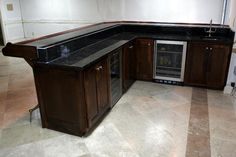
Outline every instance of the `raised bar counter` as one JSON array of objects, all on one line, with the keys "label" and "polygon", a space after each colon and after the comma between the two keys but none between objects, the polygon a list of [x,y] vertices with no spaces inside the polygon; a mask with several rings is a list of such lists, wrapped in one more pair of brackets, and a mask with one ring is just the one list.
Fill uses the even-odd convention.
[{"label": "raised bar counter", "polygon": [[[51,129],[75,135],[82,136],[92,130],[112,107],[111,102],[111,83],[110,76],[116,74],[115,71],[111,71],[110,64],[111,56],[113,52],[122,53],[122,72],[127,74],[121,76],[123,81],[129,76],[129,72],[133,72],[132,76],[134,80],[138,79],[148,81],[153,81],[154,40],[163,40],[186,41],[191,49],[188,50],[187,61],[191,57],[190,53],[194,52],[198,52],[195,48],[201,47],[199,53],[206,50],[204,46],[211,46],[215,52],[213,58],[223,63],[224,67],[222,69],[221,64],[206,64],[210,66],[213,65],[221,70],[211,68],[214,73],[212,81],[216,78],[217,83],[214,82],[210,85],[220,90],[226,81],[231,52],[234,39],[234,32],[227,26],[223,25],[212,25],[216,30],[210,39],[205,31],[210,28],[208,24],[187,24],[140,22],[109,22],[107,23],[102,23],[83,28],[66,31],[43,37],[14,44],[8,43],[2,50],[4,55],[23,58],[30,64],[33,69],[42,122],[42,127]],[[205,52],[201,54],[210,54],[210,52]],[[218,71],[223,75],[219,77]],[[126,87],[125,92],[132,83]],[[206,73],[210,73],[209,67],[208,69]],[[189,72],[196,71],[189,69]],[[207,87],[208,84],[202,87]],[[185,76],[192,76],[190,74]],[[195,85],[190,83],[188,85]]]}]

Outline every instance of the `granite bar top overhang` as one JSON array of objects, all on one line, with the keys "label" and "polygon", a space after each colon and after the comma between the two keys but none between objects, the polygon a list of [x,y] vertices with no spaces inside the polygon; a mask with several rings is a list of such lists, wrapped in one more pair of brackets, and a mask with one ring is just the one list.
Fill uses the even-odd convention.
[{"label": "granite bar top overhang", "polygon": [[86,67],[96,61],[100,58],[108,54],[112,51],[137,38],[150,38],[156,40],[165,40],[188,41],[201,41],[205,40],[208,42],[222,42],[232,44],[234,37],[234,32],[227,26],[223,25],[213,25],[213,28],[217,29],[217,31],[214,35],[216,40],[211,40],[207,38],[201,38],[207,36],[205,30],[210,28],[208,24],[184,24],[162,23],[133,22],[132,22],[113,22],[109,23],[102,23],[79,29],[64,32],[53,35],[40,38],[40,39],[22,42],[17,44],[20,44],[37,47],[39,59],[37,63],[41,64],[58,66],[71,67],[81,69]]},{"label": "granite bar top overhang", "polygon": [[[41,37],[38,38],[17,43],[15,44],[22,44],[32,46],[36,46],[37,48],[44,47],[64,42],[65,41],[72,40],[75,38],[90,34],[90,33],[94,33],[105,30],[115,28],[113,27],[129,26],[127,27],[133,26],[137,26],[144,27],[142,26],[148,27],[152,27],[160,29],[161,28],[173,28],[174,30],[182,28],[186,30],[190,30],[193,34],[193,30],[190,29],[200,29],[209,28],[209,24],[202,24],[182,23],[169,23],[151,22],[147,22],[127,21],[120,21],[116,22],[110,22],[100,23],[80,28],[57,33]],[[222,25],[214,24],[213,27],[218,29],[225,30],[229,30],[233,32],[228,25]],[[198,33],[200,32],[195,32]]]}]

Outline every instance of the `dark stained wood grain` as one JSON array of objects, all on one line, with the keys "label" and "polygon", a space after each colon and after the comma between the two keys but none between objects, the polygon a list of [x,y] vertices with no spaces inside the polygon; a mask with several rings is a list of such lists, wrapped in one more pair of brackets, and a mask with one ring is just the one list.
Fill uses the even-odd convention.
[{"label": "dark stained wood grain", "polygon": [[136,42],[135,46],[136,56],[136,61],[137,66],[136,71],[136,78],[139,80],[144,80],[151,81],[153,78],[153,63],[154,45],[154,40],[150,39],[137,39]]},{"label": "dark stained wood grain", "polygon": [[227,78],[228,71],[228,67],[231,55],[231,49],[229,45],[215,44],[211,44],[213,45],[210,45],[209,55],[207,69],[207,87],[212,88],[223,89],[225,85]]},{"label": "dark stained wood grain", "polygon": [[[96,78],[97,86],[98,100],[98,104],[99,108],[102,112],[108,108],[110,107],[110,93],[109,82],[110,76],[108,72],[109,67],[108,64],[108,60],[107,58],[103,60],[96,66]],[[97,69],[100,68],[99,70]]]},{"label": "dark stained wood grain", "polygon": [[123,47],[122,60],[122,83],[123,93],[126,92],[135,81],[136,79],[136,57],[135,46],[134,42],[131,42],[129,43]]},{"label": "dark stained wood grain", "polygon": [[188,85],[194,85],[206,87],[206,74],[207,58],[206,58],[208,54],[207,55],[206,47],[209,45],[206,43],[189,43],[188,46],[186,62],[186,67],[184,83]]},{"label": "dark stained wood grain", "polygon": [[97,84],[96,75],[96,71],[95,67],[92,67],[85,71],[84,76],[85,94],[85,96],[87,111],[88,124],[90,127],[93,123],[93,121],[99,114],[99,109],[97,97]]},{"label": "dark stained wood grain", "polygon": [[101,61],[91,66],[84,70],[66,69],[59,67],[50,67],[44,66],[37,64],[33,66],[37,93],[42,121],[42,125],[43,127],[67,133],[75,135],[82,136],[92,129],[92,127],[96,125],[96,123],[100,121],[104,115],[110,108],[110,86],[109,75],[108,58],[106,57]]},{"label": "dark stained wood grain", "polygon": [[87,107],[88,123],[89,127],[92,127],[99,119],[103,114],[105,112],[110,108],[110,98],[109,73],[108,60],[107,58],[105,59],[86,70],[85,70],[84,74],[85,94],[86,105]]},{"label": "dark stained wood grain", "polygon": [[220,43],[194,42],[190,42],[188,45],[188,49],[186,61],[185,77],[184,82],[186,85],[190,85],[199,86],[215,89],[223,89],[226,83],[227,78],[228,70],[231,54],[231,45],[224,44]]},{"label": "dark stained wood grain", "polygon": [[85,102],[84,96],[83,75],[81,71],[67,70],[45,67],[41,67],[36,65],[34,68],[34,72],[38,99],[40,105],[40,109],[42,118],[43,127],[44,127],[76,135],[82,135],[86,132],[87,128],[86,111],[84,106]]},{"label": "dark stained wood grain", "polygon": [[33,60],[34,59],[38,59],[37,51],[36,47],[30,46],[19,45],[10,43],[6,43],[8,44],[2,49],[3,54],[7,56],[15,57],[19,57],[21,58]]}]

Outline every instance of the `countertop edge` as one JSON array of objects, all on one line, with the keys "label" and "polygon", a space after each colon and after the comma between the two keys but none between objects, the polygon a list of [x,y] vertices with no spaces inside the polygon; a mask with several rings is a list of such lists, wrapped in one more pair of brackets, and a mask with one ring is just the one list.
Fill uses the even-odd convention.
[{"label": "countertop edge", "polygon": [[[74,29],[68,30],[61,32],[56,33],[43,36],[37,38],[24,41],[17,43],[14,44],[20,44],[32,46],[36,46],[38,48],[45,46],[47,46],[43,40],[49,40],[54,38],[57,37],[68,35],[71,33],[81,32],[82,34],[79,35],[82,35],[93,32],[93,31],[97,31],[97,29],[91,30],[89,30],[94,28],[92,27],[101,27],[103,28],[98,28],[98,30],[103,29],[107,29],[111,27],[114,27],[122,25],[136,25],[159,26],[164,27],[162,26],[168,27],[166,26],[175,27],[203,27],[209,27],[209,24],[205,23],[172,23],[162,22],[158,22],[146,21],[148,22],[142,21],[110,21],[112,22],[108,22],[96,23],[92,25],[87,26]],[[228,25],[224,25],[214,24],[213,27],[216,28],[220,28],[231,29]],[[69,40],[75,37],[76,36],[73,36],[69,37],[64,37],[66,38],[62,40],[64,41]],[[52,43],[47,44],[49,45],[53,45],[57,43],[59,41],[56,41]],[[86,29],[88,29],[88,32],[86,32]],[[84,30],[86,33],[82,33]],[[39,43],[42,42],[41,44]]]}]

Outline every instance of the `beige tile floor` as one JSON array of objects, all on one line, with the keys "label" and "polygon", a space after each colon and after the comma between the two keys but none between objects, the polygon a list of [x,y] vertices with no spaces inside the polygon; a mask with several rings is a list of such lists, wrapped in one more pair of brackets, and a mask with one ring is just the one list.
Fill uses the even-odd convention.
[{"label": "beige tile floor", "polygon": [[[186,87],[163,85],[155,83],[136,81],[129,91],[125,94],[98,127],[94,130],[90,136],[81,138],[50,130],[41,128],[39,111],[34,112],[33,123],[29,124],[29,116],[28,109],[34,106],[37,102],[32,72],[31,68],[27,65],[23,59],[9,58],[5,57],[0,54],[0,157],[102,157],[182,157],[189,156],[186,152],[189,145],[198,141],[190,141],[190,135],[196,133],[200,130],[208,129],[209,135],[205,139],[210,141],[210,152],[212,157],[236,157],[236,98],[224,94],[220,91],[207,90],[205,94],[207,98],[203,100],[204,104],[209,106],[200,107],[199,114],[201,116],[201,108],[207,119],[208,128],[201,124],[195,126],[195,121],[190,120],[190,114],[194,113],[196,118],[199,115],[195,112],[192,103],[202,95],[198,95],[192,100],[193,89],[190,87]],[[191,154],[199,154],[196,156],[201,156],[201,150],[193,149]],[[194,126],[194,130],[189,129],[189,124]],[[202,91],[202,89],[197,90]]]}]

